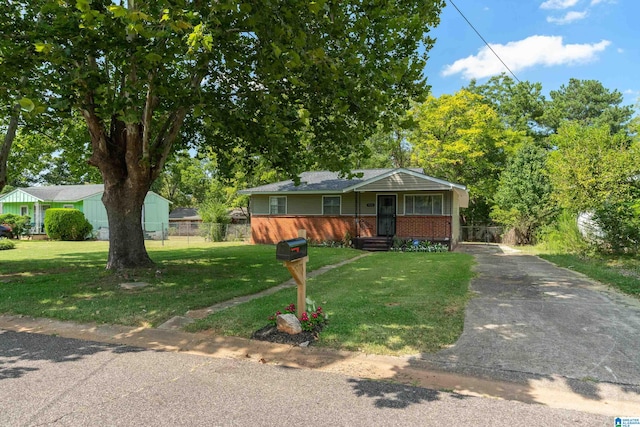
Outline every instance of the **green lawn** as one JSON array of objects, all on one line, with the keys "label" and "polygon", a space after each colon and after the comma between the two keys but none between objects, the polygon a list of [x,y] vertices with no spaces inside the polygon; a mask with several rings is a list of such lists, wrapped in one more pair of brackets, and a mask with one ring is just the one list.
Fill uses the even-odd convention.
[{"label": "green lawn", "polygon": [[[0,252],[0,313],[25,315],[75,321],[148,326],[156,326],[175,315],[184,315],[188,310],[202,308],[238,296],[256,293],[290,279],[288,271],[275,258],[275,247],[232,243],[215,244],[171,240],[166,242],[147,242],[147,249],[158,267],[143,271],[116,273],[105,270],[108,246],[107,242],[64,242],[20,241],[15,249]],[[469,297],[468,286],[471,276],[472,256],[456,253],[376,253],[307,281],[307,294],[331,316],[318,345],[381,354],[411,354],[434,351],[454,343],[462,332],[465,305]],[[223,311],[193,324],[190,330],[210,329],[213,333],[246,337],[265,325],[269,316],[296,300],[296,288],[291,288]],[[308,271],[353,257],[362,253],[351,249],[309,247]],[[121,289],[120,283],[145,280],[150,286],[134,291]]]},{"label": "green lawn", "polygon": [[[347,350],[363,351],[367,353],[400,355],[435,351],[454,343],[462,332],[464,320],[464,308],[469,297],[468,286],[471,276],[472,257],[466,254],[454,253],[375,253],[369,256],[308,281],[307,296],[311,298],[329,314],[329,323],[320,336],[318,345]],[[210,329],[217,334],[249,337],[252,332],[267,324],[267,318],[277,310],[282,310],[296,299],[296,289],[287,289],[272,295],[216,313],[190,326],[190,330]]]},{"label": "green lawn", "polygon": [[[257,246],[234,243],[216,243],[173,241],[147,242],[148,252],[157,265],[154,269],[118,274],[105,270],[108,248],[107,242],[70,242],[18,241],[15,249],[0,251],[0,313],[17,314],[83,322],[92,321],[103,323],[156,326],[174,315],[183,315],[188,310],[202,308],[237,296],[255,293],[276,285],[290,278],[288,271],[275,258],[275,246]],[[333,248],[310,248],[309,270],[356,256],[358,252],[354,250]],[[120,289],[120,282],[142,281],[150,283],[148,287],[133,291]]]}]

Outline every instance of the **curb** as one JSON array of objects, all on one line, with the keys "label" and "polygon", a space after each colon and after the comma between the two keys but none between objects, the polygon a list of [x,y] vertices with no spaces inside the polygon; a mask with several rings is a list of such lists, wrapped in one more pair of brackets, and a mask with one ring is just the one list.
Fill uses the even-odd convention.
[{"label": "curb", "polygon": [[400,357],[372,355],[313,347],[304,348],[234,337],[223,337],[205,333],[189,333],[181,331],[114,325],[80,324],[19,316],[0,316],[0,330],[50,335],[73,339],[87,340],[116,345],[125,345],[159,351],[183,352],[207,357],[241,359],[256,363],[261,363],[292,368],[310,369],[353,377],[392,382],[472,396],[494,398],[541,404],[552,407],[613,416],[636,413],[640,403],[640,393],[631,392],[627,386],[605,383],[599,383],[601,399],[594,400],[576,393],[564,377],[530,378],[516,381],[494,380],[485,374],[480,376],[466,375],[447,371],[417,356]]}]

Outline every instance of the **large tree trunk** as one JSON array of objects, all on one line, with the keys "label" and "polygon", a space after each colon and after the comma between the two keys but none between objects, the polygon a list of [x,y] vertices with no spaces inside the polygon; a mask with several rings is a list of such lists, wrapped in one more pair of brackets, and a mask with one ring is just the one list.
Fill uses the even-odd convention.
[{"label": "large tree trunk", "polygon": [[144,200],[149,187],[141,183],[126,183],[114,185],[105,181],[105,190],[102,199],[107,211],[109,227],[109,239],[110,243],[108,260],[106,268],[111,269],[136,268],[153,266],[153,262],[145,249],[142,212]]},{"label": "large tree trunk", "polygon": [[151,267],[153,263],[146,250],[142,225],[142,215],[144,200],[152,184],[160,173],[186,114],[186,110],[180,109],[169,116],[160,130],[154,141],[150,143],[150,135],[151,119],[149,114],[142,123],[126,124],[114,116],[107,131],[103,120],[98,117],[93,110],[85,109],[82,113],[87,123],[91,138],[93,150],[89,163],[99,168],[104,182],[105,189],[102,199],[108,214],[110,250],[106,269],[140,268]]},{"label": "large tree trunk", "polygon": [[94,150],[89,162],[99,168],[104,182],[104,192],[102,200],[107,212],[109,229],[109,254],[106,269],[144,268],[154,265],[145,248],[142,220],[144,199],[155,177],[151,170],[148,160],[144,162],[141,126],[137,124],[128,125],[112,117],[109,133],[107,132],[102,121],[90,111],[83,111],[91,136]]}]

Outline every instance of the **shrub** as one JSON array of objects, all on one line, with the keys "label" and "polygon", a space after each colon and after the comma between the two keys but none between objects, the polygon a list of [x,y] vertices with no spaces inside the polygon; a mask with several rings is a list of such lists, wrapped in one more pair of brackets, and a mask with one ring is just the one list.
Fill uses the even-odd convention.
[{"label": "shrub", "polygon": [[600,251],[619,253],[637,253],[640,249],[640,201],[633,201],[631,202],[613,203],[607,202],[603,203],[603,206],[596,210],[594,217],[603,235],[601,240],[596,242]]},{"label": "shrub", "polygon": [[215,242],[223,241],[226,235],[227,226],[231,221],[227,206],[223,203],[214,199],[212,200],[208,200],[200,205],[198,211],[204,223],[209,223],[208,227],[203,228],[204,238]]},{"label": "shrub", "polygon": [[0,224],[6,224],[10,226],[15,236],[23,236],[29,234],[30,229],[31,225],[29,216],[23,216],[12,214],[2,214],[0,217]]},{"label": "shrub", "polygon": [[576,216],[567,211],[563,211],[557,218],[555,223],[542,229],[541,234],[541,239],[544,247],[553,252],[564,253],[585,254],[589,252],[589,245],[579,230]]},{"label": "shrub", "polygon": [[73,241],[84,240],[91,232],[93,228],[91,224],[86,219],[81,211],[75,209],[57,208],[51,208],[46,210],[44,225],[45,225],[45,231],[48,237],[55,240]]},{"label": "shrub", "polygon": [[15,243],[11,240],[3,238],[1,238],[0,241],[0,250],[6,250],[15,248]]}]

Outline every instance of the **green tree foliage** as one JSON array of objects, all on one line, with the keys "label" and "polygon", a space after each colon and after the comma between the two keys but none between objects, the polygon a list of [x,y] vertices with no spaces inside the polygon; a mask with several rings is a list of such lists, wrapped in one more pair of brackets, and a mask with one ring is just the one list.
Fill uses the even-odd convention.
[{"label": "green tree foliage", "polygon": [[211,146],[218,155],[217,162],[222,172],[231,170],[230,165],[243,164],[245,169],[262,160],[290,177],[314,164],[347,172],[375,123],[407,108],[409,98],[426,90],[422,72],[433,41],[426,34],[435,25],[444,2],[407,1],[380,3],[308,1],[272,2],[209,1],[184,3],[165,0],[147,2],[128,0],[126,7],[108,0],[15,0],[3,5],[3,34],[9,34],[26,23],[27,42],[40,54],[41,86],[59,96],[58,108],[78,110],[86,121],[91,138],[90,163],[99,169],[106,187],[103,199],[109,219],[110,241],[108,268],[150,266],[139,219],[145,195],[160,174],[186,119],[193,124],[187,130],[189,144]]},{"label": "green tree foliage", "polygon": [[9,225],[12,229],[14,236],[23,236],[28,234],[31,226],[30,224],[31,220],[29,216],[23,216],[12,214],[0,214],[0,224],[5,224]]},{"label": "green tree foliage", "polygon": [[174,207],[195,207],[206,199],[208,189],[215,178],[216,170],[216,163],[202,156],[193,157],[188,151],[184,150],[179,152],[172,158],[168,160],[163,172],[159,178],[154,183],[152,189],[159,194],[171,201]]},{"label": "green tree foliage", "polygon": [[40,127],[47,127],[53,120],[51,116],[39,117],[48,111],[47,104],[56,102],[56,95],[43,84],[44,70],[39,64],[37,54],[33,48],[33,25],[39,12],[38,8],[24,8],[21,2],[3,1],[0,5],[0,91],[0,191],[7,185],[8,171],[8,162],[14,141],[20,129],[26,131],[25,126],[30,124]]},{"label": "green tree foliage", "polygon": [[44,222],[45,230],[48,237],[55,240],[72,241],[84,240],[89,236],[93,228],[91,224],[86,219],[81,211],[75,209],[57,208],[51,208],[46,210]]},{"label": "green tree foliage", "polygon": [[570,122],[561,126],[556,134],[551,136],[551,141],[557,149],[549,154],[548,164],[549,174],[554,190],[554,196],[562,207],[576,213],[593,211],[605,201],[618,201],[625,200],[633,193],[634,181],[630,178],[637,174],[640,167],[637,145],[630,144],[626,136],[621,134],[611,135],[608,126],[583,126],[576,122]]},{"label": "green tree foliage", "polygon": [[480,95],[498,114],[505,125],[511,129],[524,132],[531,136],[538,138],[545,134],[544,130],[540,126],[540,120],[545,110],[545,98],[542,94],[542,85],[538,83],[533,83],[526,81],[516,82],[510,77],[504,73],[498,76],[491,77],[486,83],[479,85],[473,79],[467,88],[470,92]]},{"label": "green tree foliage", "polygon": [[398,117],[396,122],[389,127],[379,124],[374,134],[365,143],[366,149],[361,152],[361,156],[356,167],[365,169],[370,168],[394,168],[409,167],[411,163],[411,147],[407,140],[407,134],[411,126],[411,122],[405,114]]},{"label": "green tree foliage", "polygon": [[592,212],[605,235],[604,240],[600,242],[602,247],[617,250],[633,247],[637,250],[638,240],[637,225],[640,221],[638,214],[638,202],[640,194],[637,178],[640,173],[640,147],[637,141],[631,142],[626,134],[619,133],[612,136],[609,125],[593,126],[583,126],[576,122],[570,122],[560,126],[557,134],[551,137],[552,142],[557,149],[549,154],[548,167],[554,190],[554,196],[561,206],[575,214],[581,212]]},{"label": "green tree foliage", "polygon": [[566,86],[562,85],[559,90],[549,92],[551,99],[546,105],[544,114],[541,120],[544,125],[557,132],[563,123],[569,121],[575,121],[585,126],[608,126],[610,134],[615,134],[624,129],[633,115],[633,106],[621,106],[623,99],[622,94],[616,90],[611,91],[603,86],[601,82],[594,80],[580,80],[572,78]]},{"label": "green tree foliage", "polygon": [[522,144],[510,160],[508,166],[501,175],[498,188],[494,198],[495,204],[492,209],[491,216],[495,221],[511,229],[517,244],[526,244],[533,243],[536,231],[541,226],[548,224],[553,217],[555,212],[554,205],[551,200],[552,187],[546,169],[547,150],[533,143]]},{"label": "green tree foliage", "polygon": [[426,174],[467,185],[470,191],[470,208],[467,212],[467,220],[475,222],[489,222],[489,208],[498,184],[500,174],[506,165],[508,156],[513,153],[524,137],[524,133],[506,128],[497,112],[478,95],[464,89],[453,95],[443,95],[438,98],[431,96],[423,103],[415,105],[409,112],[416,124],[412,132],[407,136],[412,148],[412,163],[425,169]]},{"label": "green tree foliage", "polygon": [[17,134],[8,160],[9,164],[7,182],[15,187],[29,186],[38,184],[47,185],[66,185],[102,182],[99,171],[87,163],[90,149],[90,137],[83,119],[79,117],[72,117],[57,120],[47,126],[36,126],[34,122],[25,127]]}]

